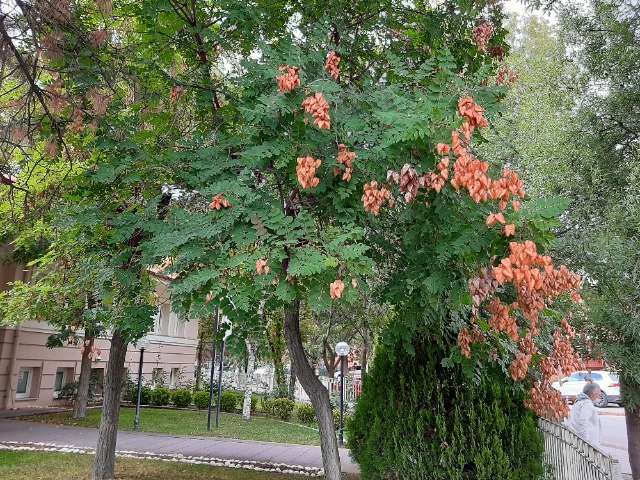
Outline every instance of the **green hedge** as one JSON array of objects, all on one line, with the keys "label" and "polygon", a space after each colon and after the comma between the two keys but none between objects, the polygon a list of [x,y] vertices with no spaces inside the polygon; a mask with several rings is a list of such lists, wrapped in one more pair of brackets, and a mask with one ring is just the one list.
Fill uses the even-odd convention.
[{"label": "green hedge", "polygon": [[543,440],[536,428],[535,415],[523,406],[523,395],[501,371],[488,365],[486,378],[478,384],[464,374],[460,363],[448,369],[442,366],[442,360],[447,354],[428,337],[413,341],[414,355],[409,355],[400,343],[390,347],[380,346],[377,350],[370,374],[363,379],[363,389],[352,420],[346,423],[348,440],[353,458],[360,464],[362,477],[371,480],[394,478],[410,479],[475,480],[503,479],[508,480],[537,479],[542,473]]},{"label": "green hedge", "polygon": [[[195,406],[199,409],[209,409],[209,399],[210,395],[209,391],[200,390],[194,393],[193,396],[193,402]],[[214,395],[213,401],[213,405],[215,405],[217,401]]]},{"label": "green hedge", "polygon": [[231,413],[235,412],[236,406],[238,399],[237,395],[233,392],[229,391],[223,391],[221,394],[220,405],[220,409],[224,412]]},{"label": "green hedge", "polygon": [[292,414],[295,407],[295,402],[287,398],[279,398],[274,401],[273,410],[275,415],[282,420],[286,421],[289,420]]},{"label": "green hedge", "polygon": [[310,425],[316,421],[316,414],[314,408],[311,404],[299,404],[296,409],[296,415],[299,421],[304,424]]},{"label": "green hedge", "polygon": [[165,388],[157,388],[151,392],[151,404],[155,406],[165,406],[169,404],[170,398],[170,393],[169,389]]},{"label": "green hedge", "polygon": [[171,395],[171,399],[175,407],[182,408],[186,407],[190,405],[192,401],[192,393],[188,390],[177,390]]}]

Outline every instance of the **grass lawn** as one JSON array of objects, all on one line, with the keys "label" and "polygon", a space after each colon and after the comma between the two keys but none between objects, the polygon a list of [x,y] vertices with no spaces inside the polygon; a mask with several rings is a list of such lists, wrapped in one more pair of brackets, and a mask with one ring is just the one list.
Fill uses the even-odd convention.
[{"label": "grass lawn", "polygon": [[[159,409],[141,407],[139,431],[177,435],[203,436],[307,445],[319,445],[319,435],[317,431],[301,425],[286,423],[272,417],[252,414],[250,421],[244,421],[239,414],[221,413],[220,428],[215,428],[215,411],[213,412],[211,422],[211,431],[207,433],[207,411]],[[101,420],[101,409],[91,409],[85,419],[74,419],[70,413],[39,415],[21,418],[27,421],[98,428]],[[133,430],[135,415],[135,408],[121,408],[119,430]]]},{"label": "grass lawn", "polygon": [[[201,465],[189,465],[149,460],[137,460],[125,458],[116,458],[116,479],[121,480],[155,480],[169,478],[173,480],[299,480],[310,477],[288,474],[260,472],[238,469],[231,469]],[[22,452],[0,451],[0,479],[23,480],[66,480],[70,479],[81,480],[89,479],[94,459],[93,455],[61,454],[45,452]],[[345,475],[344,480],[357,480],[359,476]]]}]

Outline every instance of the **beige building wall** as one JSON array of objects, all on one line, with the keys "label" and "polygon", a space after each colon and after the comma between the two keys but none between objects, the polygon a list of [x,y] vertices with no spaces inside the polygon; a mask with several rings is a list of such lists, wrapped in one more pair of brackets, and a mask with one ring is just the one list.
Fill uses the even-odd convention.
[{"label": "beige building wall", "polygon": [[[81,357],[79,345],[49,349],[45,346],[49,335],[55,333],[55,329],[48,324],[32,321],[27,321],[14,327],[0,327],[0,409],[9,409],[64,405],[63,400],[57,399],[57,391],[62,385],[77,380],[80,371]],[[168,299],[167,284],[159,279],[157,289],[159,307],[156,315],[154,331],[146,335],[151,344],[144,354],[143,371],[145,384],[153,385],[153,371],[159,376],[160,371],[165,379],[165,387],[176,388],[193,380],[198,328],[197,319],[186,322],[179,319],[171,309]],[[93,358],[92,369],[102,378],[109,358],[110,342],[108,338],[97,338],[95,344],[101,351],[101,355]],[[18,267],[0,264],[0,290],[6,290],[7,283],[20,277],[26,281],[31,278]],[[134,345],[129,345],[125,366],[129,369],[131,379],[137,381],[140,353]]]}]

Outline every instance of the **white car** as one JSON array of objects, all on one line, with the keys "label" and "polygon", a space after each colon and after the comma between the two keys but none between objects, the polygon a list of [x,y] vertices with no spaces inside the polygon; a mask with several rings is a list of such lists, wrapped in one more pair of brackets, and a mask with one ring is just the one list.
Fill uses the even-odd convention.
[{"label": "white car", "polygon": [[583,388],[587,381],[591,381],[598,384],[602,392],[601,396],[593,402],[598,407],[607,407],[609,403],[614,403],[619,404],[620,400],[620,388],[619,377],[617,373],[599,370],[593,371],[582,370],[574,373],[552,384],[553,388],[561,392],[562,398],[574,402],[576,396],[583,391]]}]

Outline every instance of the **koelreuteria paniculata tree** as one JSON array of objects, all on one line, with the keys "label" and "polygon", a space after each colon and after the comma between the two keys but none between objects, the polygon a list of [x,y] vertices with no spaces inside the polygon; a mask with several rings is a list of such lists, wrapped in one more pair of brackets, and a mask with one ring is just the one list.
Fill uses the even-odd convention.
[{"label": "koelreuteria paniculata tree", "polygon": [[458,337],[458,343],[444,363],[461,362],[471,376],[493,361],[530,393],[529,405],[541,414],[559,417],[567,412],[555,396],[541,402],[551,375],[573,366],[574,358],[566,338],[572,331],[560,314],[547,309],[550,297],[576,291],[578,279],[542,254],[550,240],[543,221],[562,212],[564,201],[527,202],[518,174],[476,158],[473,148],[507,91],[497,69],[506,49],[500,4],[485,2],[351,2],[262,3],[156,0],[126,3],[58,0],[27,3],[18,0],[0,19],[5,70],[1,93],[7,109],[3,142],[5,183],[11,196],[19,188],[29,198],[28,180],[41,164],[66,169],[43,198],[57,199],[57,225],[95,265],[99,304],[116,310],[111,323],[123,341],[134,341],[152,326],[151,282],[145,268],[156,264],[173,277],[172,296],[186,316],[210,315],[217,304],[235,322],[234,331],[250,330],[259,324],[258,307],[265,299],[267,311],[285,310],[285,336],[298,378],[314,403],[320,427],[326,478],[339,478],[338,452],[327,393],[309,366],[300,339],[300,303],[305,301],[314,312],[327,311],[333,302],[355,302],[371,275],[380,275],[376,296],[392,305],[399,320],[386,334],[410,340],[416,331],[430,331],[435,341]]}]

